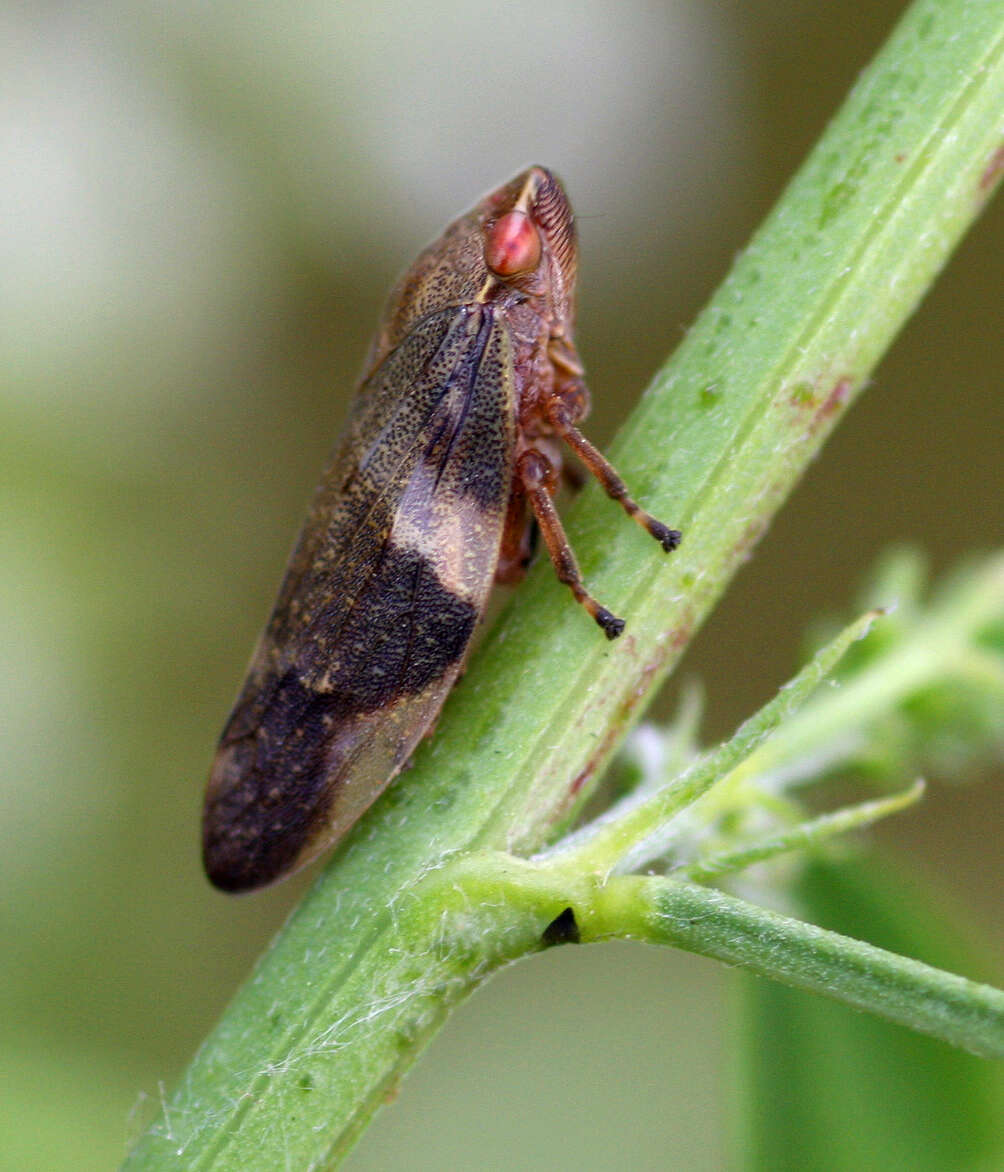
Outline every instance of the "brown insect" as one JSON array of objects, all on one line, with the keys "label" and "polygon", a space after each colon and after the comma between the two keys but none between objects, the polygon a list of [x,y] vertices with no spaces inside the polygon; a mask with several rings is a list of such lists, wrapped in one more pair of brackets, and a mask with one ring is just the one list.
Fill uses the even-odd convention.
[{"label": "brown insect", "polygon": [[518,580],[529,558],[531,512],[561,580],[612,640],[625,625],[587,593],[552,500],[562,466],[557,440],[567,443],[603,488],[669,552],[681,535],[639,509],[612,467],[575,427],[588,411],[589,397],[571,334],[577,253],[572,210],[559,180],[535,166],[481,201],[421,254],[394,291],[369,357],[347,426],[321,479],[269,622],[220,741],[206,793],[203,827],[204,863],[211,882],[227,891],[241,891],[268,884],[308,862],[343,836],[395,776],[433,723],[460,670],[493,582]]}]

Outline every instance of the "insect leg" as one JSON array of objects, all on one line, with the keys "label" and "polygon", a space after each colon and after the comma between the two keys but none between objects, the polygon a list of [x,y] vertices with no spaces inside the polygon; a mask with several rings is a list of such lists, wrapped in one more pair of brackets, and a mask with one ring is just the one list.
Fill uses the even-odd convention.
[{"label": "insect leg", "polygon": [[583,585],[579,569],[551,497],[558,483],[554,468],[543,454],[534,449],[528,449],[518,458],[516,472],[531,506],[559,580],[569,586],[577,600],[595,620],[610,640],[620,635],[624,628],[624,620],[618,618],[592,598]]},{"label": "insect leg", "polygon": [[657,520],[641,508],[629,494],[626,486],[609,462],[573,424],[561,394],[553,396],[548,405],[547,413],[549,421],[556,431],[573,450],[592,475],[597,479],[608,496],[619,503],[629,515],[660,543],[666,552],[676,549],[680,543],[681,533]]},{"label": "insect leg", "polygon": [[509,585],[521,581],[532,553],[531,540],[527,522],[526,499],[521,480],[515,478],[511,492],[503,529],[495,578],[496,583]]}]

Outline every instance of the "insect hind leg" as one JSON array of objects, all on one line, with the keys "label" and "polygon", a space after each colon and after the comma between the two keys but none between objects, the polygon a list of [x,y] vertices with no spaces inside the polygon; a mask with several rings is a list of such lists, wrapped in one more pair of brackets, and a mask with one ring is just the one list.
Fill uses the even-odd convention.
[{"label": "insect hind leg", "polygon": [[569,544],[552,498],[557,484],[557,476],[551,463],[542,453],[534,449],[528,449],[522,453],[517,462],[516,472],[545,542],[559,581],[569,586],[574,596],[603,630],[608,639],[614,639],[622,633],[625,623],[596,601],[585,589],[574,554]]}]

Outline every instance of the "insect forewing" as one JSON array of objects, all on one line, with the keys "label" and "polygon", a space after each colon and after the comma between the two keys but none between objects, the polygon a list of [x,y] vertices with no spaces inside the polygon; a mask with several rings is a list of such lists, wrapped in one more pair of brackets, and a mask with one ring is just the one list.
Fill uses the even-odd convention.
[{"label": "insect forewing", "polygon": [[512,345],[508,328],[492,307],[475,303],[441,310],[417,322],[362,386],[347,430],[316,493],[269,624],[223,734],[208,787],[203,833],[205,865],[212,882],[229,891],[265,885],[308,861],[347,831],[400,769],[434,718],[460,669],[493,579],[512,475],[516,425]]}]

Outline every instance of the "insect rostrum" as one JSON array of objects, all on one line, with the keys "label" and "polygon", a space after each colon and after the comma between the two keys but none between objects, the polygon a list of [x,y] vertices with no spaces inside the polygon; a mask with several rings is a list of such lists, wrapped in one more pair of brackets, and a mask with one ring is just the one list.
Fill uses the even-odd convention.
[{"label": "insect rostrum", "polygon": [[207,788],[203,825],[204,863],[211,882],[227,891],[242,891],[268,884],[301,866],[341,838],[398,772],[433,722],[460,669],[493,582],[518,580],[528,560],[530,518],[535,518],[559,577],[611,639],[625,626],[587,593],[553,504],[562,464],[559,440],[567,443],[609,494],[670,552],[681,536],[638,508],[614,470],[576,428],[590,402],[572,335],[577,251],[571,206],[558,179],[535,166],[482,200],[422,253],[395,289],[372,347],[349,420],[320,481],[269,622],[220,741]]}]

